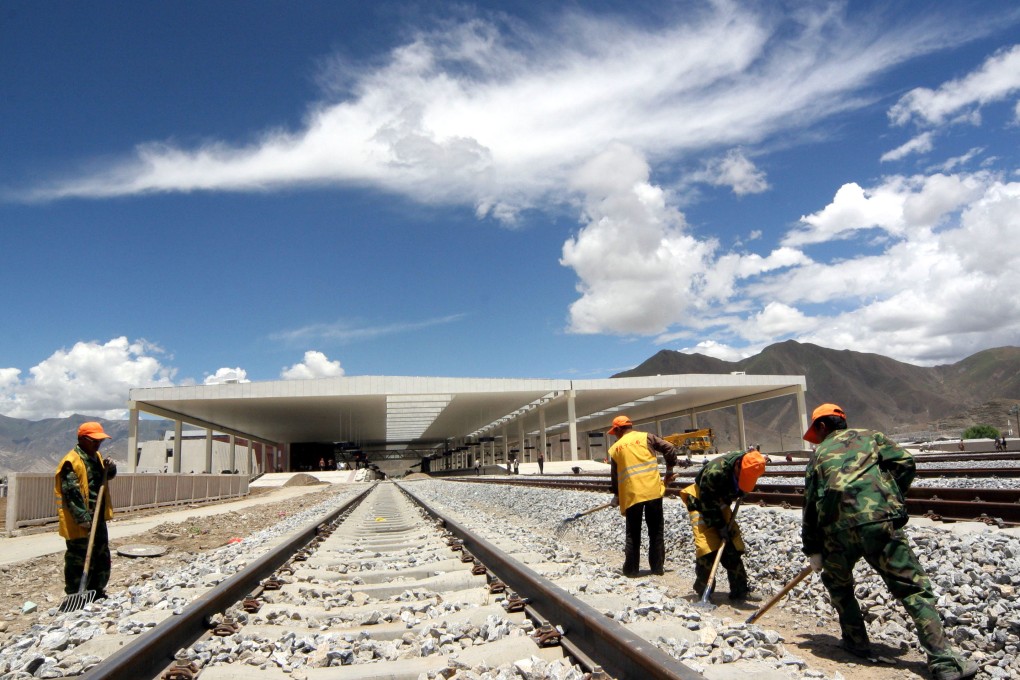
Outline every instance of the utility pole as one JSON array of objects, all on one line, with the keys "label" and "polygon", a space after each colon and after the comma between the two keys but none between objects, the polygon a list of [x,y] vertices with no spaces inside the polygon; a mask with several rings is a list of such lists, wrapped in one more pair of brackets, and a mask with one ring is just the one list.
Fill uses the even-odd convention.
[{"label": "utility pole", "polygon": [[1016,416],[1018,428],[1017,432],[1020,433],[1020,404],[1016,404],[1010,409],[1009,414]]}]

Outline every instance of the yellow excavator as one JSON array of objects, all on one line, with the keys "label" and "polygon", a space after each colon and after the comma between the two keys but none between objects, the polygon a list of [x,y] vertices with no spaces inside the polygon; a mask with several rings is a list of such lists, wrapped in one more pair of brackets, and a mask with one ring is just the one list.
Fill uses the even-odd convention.
[{"label": "yellow excavator", "polygon": [[714,452],[714,436],[711,428],[703,428],[701,429],[690,429],[686,430],[682,433],[675,433],[664,437],[664,439],[680,449],[689,461],[693,455],[708,455]]}]

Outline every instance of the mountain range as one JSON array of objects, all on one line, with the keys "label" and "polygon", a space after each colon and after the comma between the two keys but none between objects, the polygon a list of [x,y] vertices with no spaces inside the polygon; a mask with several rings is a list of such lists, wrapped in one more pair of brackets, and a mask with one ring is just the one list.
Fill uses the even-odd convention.
[{"label": "mountain range", "polygon": [[[850,426],[880,430],[888,434],[957,437],[968,426],[987,423],[1005,433],[1011,421],[1018,427],[1012,433],[1017,437],[1020,426],[1007,412],[1020,401],[1020,347],[1005,347],[983,350],[956,363],[929,367],[916,366],[876,354],[832,349],[791,340],[770,345],[754,356],[733,363],[704,355],[662,350],[634,368],[613,377],[700,373],[705,374],[728,374],[734,372],[763,375],[805,375],[807,384],[806,403],[809,412],[820,403],[837,403],[847,412]],[[773,451],[803,448],[795,401],[793,397],[746,405],[743,410],[749,439]],[[733,448],[737,445],[735,409],[724,409],[699,416],[698,427],[714,427],[720,448]]]},{"label": "mountain range", "polygon": [[[631,370],[612,376],[621,377],[675,374],[712,374],[805,375],[807,384],[806,403],[809,411],[822,402],[838,403],[847,412],[850,426],[881,430],[888,434],[932,438],[939,436],[958,437],[965,427],[985,423],[1013,436],[1020,436],[1020,423],[1007,414],[1020,400],[1020,347],[1001,347],[982,351],[953,364],[924,367],[900,362],[882,355],[826,348],[811,344],[787,341],[768,346],[758,354],[736,362],[663,349]],[[103,448],[104,454],[121,461],[127,460],[128,421],[113,421],[77,414],[69,417],[33,421],[0,416],[0,474],[15,472],[52,472],[60,458],[74,445],[76,429],[83,421],[98,420],[113,438]],[[793,396],[749,404],[743,410],[748,441],[760,444],[764,452],[805,448]],[[713,427],[719,450],[733,449],[739,444],[735,409],[728,408],[699,415],[699,427]],[[161,439],[165,430],[172,427],[170,420],[139,420],[138,441]],[[691,424],[684,419],[664,423],[667,429],[680,432]]]},{"label": "mountain range", "polygon": [[[53,418],[34,421],[0,416],[0,474],[5,475],[11,472],[53,472],[61,458],[75,446],[77,429],[82,422],[95,421],[102,423],[105,432],[111,435],[111,439],[104,443],[102,449],[103,455],[121,461],[127,460],[129,422],[110,420],[78,414],[63,418]],[[173,422],[166,420],[150,420],[140,419],[138,426],[138,441],[162,439],[165,430],[173,428]]]}]

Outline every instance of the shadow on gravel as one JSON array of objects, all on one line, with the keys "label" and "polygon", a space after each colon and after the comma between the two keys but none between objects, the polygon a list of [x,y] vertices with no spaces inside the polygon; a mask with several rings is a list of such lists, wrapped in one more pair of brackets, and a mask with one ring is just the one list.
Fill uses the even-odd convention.
[{"label": "shadow on gravel", "polygon": [[829,634],[809,634],[805,633],[792,643],[797,647],[808,650],[815,656],[842,663],[855,664],[864,667],[894,667],[905,672],[911,672],[922,678],[929,678],[927,666],[923,661],[903,659],[908,650],[872,641],[871,648],[874,658],[867,659],[854,655],[843,648],[841,639]]}]

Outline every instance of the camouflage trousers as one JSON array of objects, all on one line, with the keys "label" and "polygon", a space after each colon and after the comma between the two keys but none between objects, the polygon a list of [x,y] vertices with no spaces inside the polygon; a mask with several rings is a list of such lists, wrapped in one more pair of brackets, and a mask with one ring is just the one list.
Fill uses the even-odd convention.
[{"label": "camouflage trousers", "polygon": [[[742,561],[742,552],[735,547],[731,541],[727,541],[724,547],[720,561],[720,567],[726,570],[728,578],[730,596],[736,599],[745,596],[749,591],[748,577]],[[715,551],[696,558],[694,589],[699,596],[703,595],[708,583],[709,574],[719,551]],[[719,578],[719,573],[717,569],[716,582]]]},{"label": "camouflage trousers", "polygon": [[930,671],[962,669],[962,660],[947,641],[930,581],[917,559],[902,529],[895,529],[890,521],[859,526],[825,536],[824,544],[822,580],[829,593],[831,601],[838,614],[843,638],[851,647],[861,649],[869,647],[869,640],[860,606],[854,594],[855,584],[853,576],[854,565],[862,558],[881,576],[891,593],[902,605],[915,624],[919,642],[927,655]]},{"label": "camouflage trousers", "polygon": [[[101,521],[96,528],[96,534],[93,547],[86,590],[93,590],[98,594],[105,594],[105,588],[110,579],[112,562],[106,523]],[[65,593],[69,594],[78,593],[85,567],[85,561],[88,544],[88,538],[65,540],[66,552],[64,558],[64,569]]]}]

